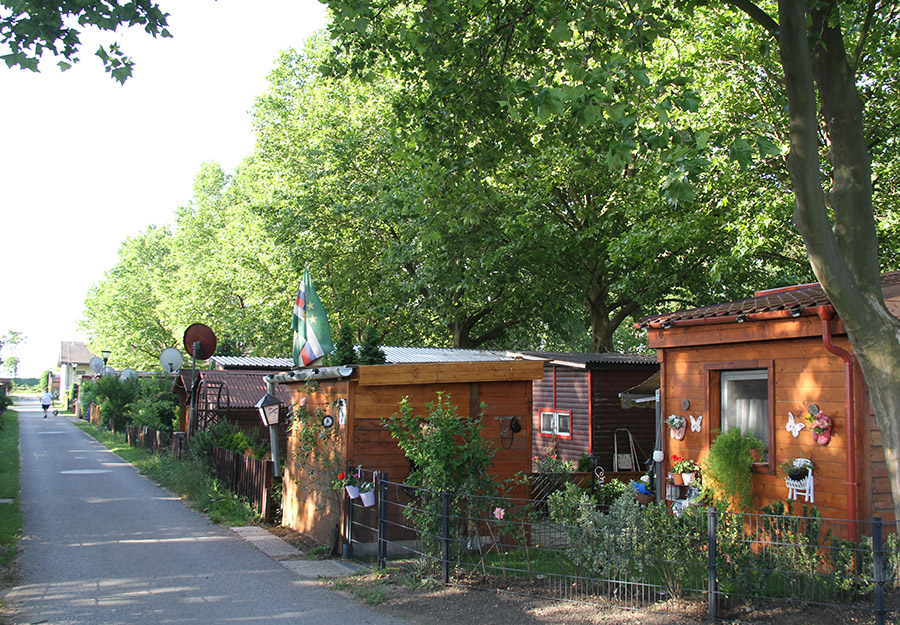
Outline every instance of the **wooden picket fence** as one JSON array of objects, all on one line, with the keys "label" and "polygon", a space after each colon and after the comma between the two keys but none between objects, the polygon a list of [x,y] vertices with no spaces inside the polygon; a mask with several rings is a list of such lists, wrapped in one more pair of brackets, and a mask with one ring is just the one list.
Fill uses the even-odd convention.
[{"label": "wooden picket fence", "polygon": [[211,459],[214,469],[215,476],[237,495],[247,500],[261,515],[267,521],[271,520],[272,510],[271,494],[274,466],[272,460],[260,460],[222,448],[216,447],[212,449]]}]

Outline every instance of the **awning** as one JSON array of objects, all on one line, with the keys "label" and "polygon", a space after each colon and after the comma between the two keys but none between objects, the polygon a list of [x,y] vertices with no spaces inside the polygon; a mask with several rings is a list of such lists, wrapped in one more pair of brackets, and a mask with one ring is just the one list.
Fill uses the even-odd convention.
[{"label": "awning", "polygon": [[655,401],[657,392],[660,387],[660,371],[656,371],[644,381],[626,391],[619,394],[622,407],[625,408],[646,407],[646,404]]}]

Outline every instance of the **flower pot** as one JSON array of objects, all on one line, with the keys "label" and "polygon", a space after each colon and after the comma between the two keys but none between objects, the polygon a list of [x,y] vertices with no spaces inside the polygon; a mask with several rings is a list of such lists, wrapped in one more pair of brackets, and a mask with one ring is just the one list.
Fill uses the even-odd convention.
[{"label": "flower pot", "polygon": [[672,473],[672,481],[674,485],[683,485],[684,483],[683,478],[683,474],[679,473]]},{"label": "flower pot", "polygon": [[354,485],[346,485],[345,488],[348,495],[351,499],[355,499],[360,496],[360,492],[358,487]]},{"label": "flower pot", "polygon": [[685,423],[678,429],[670,427],[670,436],[675,440],[683,440],[685,436],[687,424]]},{"label": "flower pot", "polygon": [[694,472],[686,472],[680,474],[682,478],[684,486],[685,485],[690,485],[694,478]]},{"label": "flower pot", "polygon": [[361,491],[360,494],[361,499],[364,506],[369,507],[373,506],[375,502],[375,495],[374,490],[370,491]]},{"label": "flower pot", "polygon": [[788,477],[793,480],[798,481],[805,479],[808,475],[808,469],[805,467],[797,467],[788,472]]},{"label": "flower pot", "polygon": [[646,505],[652,503],[655,499],[655,495],[652,494],[636,492],[635,497],[636,501],[641,505]]}]

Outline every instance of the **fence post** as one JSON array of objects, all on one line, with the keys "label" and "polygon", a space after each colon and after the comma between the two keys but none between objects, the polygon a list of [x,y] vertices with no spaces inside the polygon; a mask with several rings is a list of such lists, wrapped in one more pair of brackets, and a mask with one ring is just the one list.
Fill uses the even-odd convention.
[{"label": "fence post", "polygon": [[449,584],[449,552],[450,536],[449,525],[450,503],[450,497],[449,493],[445,492],[441,494],[442,504],[442,510],[441,519],[442,523],[441,538],[441,556],[442,584]]},{"label": "fence post", "polygon": [[378,485],[377,489],[378,493],[378,521],[377,525],[378,529],[378,566],[382,569],[386,568],[387,550],[387,515],[388,475],[385,473],[379,473],[376,477]]},{"label": "fence post", "polygon": [[717,548],[716,536],[717,516],[717,510],[713,507],[708,507],[708,594],[709,612],[708,616],[710,621],[715,622],[717,618],[717,587],[716,570]]},{"label": "fence post", "polygon": [[345,488],[344,496],[347,508],[346,521],[346,527],[345,532],[346,540],[343,551],[343,557],[348,559],[353,557],[353,537],[354,515],[354,506],[353,502]]},{"label": "fence post", "polygon": [[884,572],[883,543],[883,530],[882,519],[876,516],[873,520],[872,532],[873,573],[875,588],[874,599],[875,597],[876,625],[884,625],[886,616],[884,590],[885,577]]},{"label": "fence post", "polygon": [[270,459],[263,462],[263,486],[260,509],[261,515],[265,522],[271,522],[273,518],[272,501],[272,493],[271,495],[273,476],[273,468],[274,464]]}]

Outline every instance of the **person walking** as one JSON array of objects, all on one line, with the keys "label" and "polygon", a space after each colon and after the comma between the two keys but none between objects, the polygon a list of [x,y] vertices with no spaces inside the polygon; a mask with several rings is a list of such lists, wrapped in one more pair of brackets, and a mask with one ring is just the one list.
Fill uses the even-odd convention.
[{"label": "person walking", "polygon": [[43,410],[43,418],[47,419],[47,412],[51,405],[53,398],[52,394],[48,389],[40,395],[40,400]]}]

